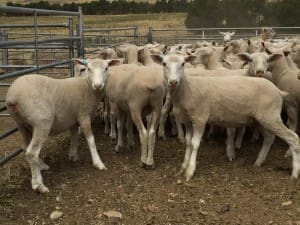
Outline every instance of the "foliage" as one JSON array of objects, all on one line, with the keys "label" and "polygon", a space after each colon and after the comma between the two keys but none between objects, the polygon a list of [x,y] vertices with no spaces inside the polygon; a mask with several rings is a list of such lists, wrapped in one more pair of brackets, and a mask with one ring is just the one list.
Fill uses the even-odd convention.
[{"label": "foliage", "polygon": [[33,8],[48,9],[59,10],[74,11],[78,11],[78,7],[81,6],[84,14],[94,15],[101,14],[117,14],[140,13],[144,13],[167,12],[186,12],[189,3],[185,0],[158,0],[153,4],[146,2],[139,2],[123,0],[117,0],[113,1],[105,0],[99,0],[95,1],[78,4],[74,3],[66,3],[61,5],[56,3],[57,4],[50,4],[46,1],[42,1],[35,3],[21,4],[10,2],[7,3],[8,6],[13,6]]},{"label": "foliage", "polygon": [[78,3],[51,4],[46,1],[42,1],[35,3],[29,3],[24,5],[10,2],[6,5],[13,6],[47,9],[73,11],[77,11],[79,6],[81,6],[84,14],[94,15],[115,14],[142,13],[179,12],[189,12],[185,22],[187,27],[236,27],[259,26],[300,26],[300,0],[279,0],[275,1],[265,0],[194,0],[190,1],[186,0],[158,0],[154,3],[139,1],[116,0],[112,1],[106,0],[97,0],[84,3]]},{"label": "foliage", "polygon": [[188,7],[188,15],[185,23],[187,27],[236,27],[259,26],[300,26],[300,0],[280,0],[276,1],[260,0],[193,0]]}]

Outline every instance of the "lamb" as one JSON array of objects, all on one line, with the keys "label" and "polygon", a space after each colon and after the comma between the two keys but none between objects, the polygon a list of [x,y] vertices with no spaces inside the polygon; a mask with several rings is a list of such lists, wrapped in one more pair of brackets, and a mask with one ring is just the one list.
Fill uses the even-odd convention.
[{"label": "lamb", "polygon": [[[300,148],[299,139],[296,133],[286,128],[283,123],[280,116],[282,104],[282,98],[286,93],[281,92],[277,87],[267,80],[250,77],[237,76],[225,77],[195,77],[185,76],[184,69],[184,64],[189,61],[195,56],[189,56],[185,57],[178,55],[173,55],[163,56],[157,55],[153,57],[156,62],[164,64],[164,75],[167,79],[168,84],[176,117],[185,125],[186,131],[186,151],[183,164],[182,163],[181,172],[185,172],[185,176],[187,181],[193,177],[196,167],[196,161],[198,149],[207,123],[227,127],[237,127],[247,125],[255,121],[259,123],[268,134],[270,141],[272,141],[272,134],[267,132],[267,130],[278,136],[288,143],[290,149],[293,155],[293,165],[292,178],[298,178],[300,170]],[[271,57],[271,61],[277,57]]]},{"label": "lamb", "polygon": [[118,57],[114,49],[110,48],[100,48],[100,50],[99,48],[100,52],[99,54],[101,59],[117,59]]},{"label": "lamb", "polygon": [[274,28],[268,27],[263,27],[261,28],[261,32],[257,37],[253,37],[249,39],[252,41],[265,41],[269,39],[272,39],[276,34],[274,30],[272,29]]},{"label": "lamb", "polygon": [[[289,128],[296,132],[298,125],[298,119],[300,99],[300,84],[297,78],[299,71],[290,68],[287,60],[284,55],[288,56],[289,52],[287,51],[283,54],[279,53],[273,54],[272,56],[264,55],[260,54],[260,58],[258,53],[254,55],[250,55],[244,54],[243,56],[245,61],[251,61],[255,68],[255,72],[256,76],[264,77],[267,69],[272,72],[272,81],[280,90],[288,92],[289,96],[284,100],[284,106],[287,112],[289,121]],[[270,58],[273,59],[270,62]]]},{"label": "lamb", "polygon": [[[124,146],[122,132],[124,125],[125,114],[130,115],[133,122],[137,128],[141,144],[141,166],[148,168],[154,168],[153,154],[155,142],[156,132],[166,91],[165,88],[164,78],[162,72],[162,68],[156,67],[149,67],[133,65],[121,65],[110,69],[110,74],[105,91],[109,99],[112,112],[116,115],[117,119],[118,137],[117,144],[115,150],[118,152],[120,148]],[[151,115],[151,120],[147,128],[143,125],[142,116],[145,114]],[[132,137],[127,137],[130,145],[133,141]],[[127,131],[129,135],[133,132]]]},{"label": "lamb", "polygon": [[131,44],[124,44],[117,47],[117,52],[122,53],[125,57],[124,64],[135,64],[139,65],[138,60],[138,51],[142,49],[143,49],[143,47],[139,47],[135,45]]},{"label": "lamb", "polygon": [[[143,50],[143,47],[139,47],[135,45],[131,44],[124,44],[117,47],[117,52],[121,52],[125,57],[125,59],[123,63],[131,65],[135,65],[133,66],[122,66],[120,71],[122,73],[127,72],[123,70],[123,68],[127,68],[126,69],[129,74],[131,72],[131,68],[134,70],[140,64],[138,61],[138,57],[139,51]],[[111,111],[108,96],[105,96],[105,100],[104,98],[105,104],[104,120],[105,124],[105,133],[108,134],[109,132],[110,139],[115,140],[117,135],[116,134],[116,122],[115,113]],[[127,118],[128,124],[131,124],[130,117],[128,114]],[[109,130],[109,123],[110,121],[110,133]],[[110,116],[109,120],[108,119],[108,115],[111,115]],[[118,79],[119,75],[115,78]],[[133,143],[133,141],[130,141],[130,143]],[[130,126],[127,128],[131,129]],[[133,145],[133,144],[130,144],[130,146]]]},{"label": "lamb", "polygon": [[85,76],[76,78],[56,79],[34,74],[24,76],[16,79],[8,90],[6,98],[6,103],[9,111],[12,117],[16,122],[23,139],[23,149],[26,150],[26,158],[29,164],[32,176],[31,182],[32,184],[32,189],[42,193],[49,192],[49,189],[44,185],[41,170],[49,169],[49,167],[39,156],[42,146],[49,135],[55,135],[65,131],[69,130],[71,134],[71,144],[69,158],[73,160],[77,160],[78,135],[77,128],[79,125],[85,136],[91,153],[93,164],[98,170],[105,170],[106,168],[98,154],[91,128],[91,122],[92,116],[96,110],[99,95],[103,92],[108,73],[107,72],[108,66],[114,65],[117,61],[112,59],[107,61],[98,59],[87,60],[73,59],[77,63],[86,65]]},{"label": "lamb", "polygon": [[293,60],[296,64],[299,69],[300,69],[300,44],[296,44],[298,45],[293,45],[292,48],[293,52],[292,52],[291,56]]},{"label": "lamb", "polygon": [[223,34],[223,39],[224,43],[225,43],[229,42],[232,38],[232,36],[236,33],[234,32],[219,32],[222,36]]},{"label": "lamb", "polygon": [[[196,49],[194,56],[195,56],[191,62],[193,64],[200,62],[204,64],[205,69],[199,68],[186,68],[186,74],[190,76],[231,76],[235,75],[239,76],[246,75],[247,70],[243,69],[237,70],[230,70],[224,67],[218,60],[218,56],[217,52],[214,48],[210,47],[204,47]],[[162,114],[162,117],[160,121],[159,132],[160,137],[164,138],[165,134],[164,128],[165,120],[166,122],[167,113],[170,109],[171,105],[170,103],[166,101]],[[185,142],[184,141],[184,133],[182,128],[179,123],[175,123],[177,124],[178,138],[181,143]],[[229,160],[231,161],[234,157],[230,153]],[[232,152],[231,149],[227,151]],[[233,134],[233,132],[230,133]]]}]

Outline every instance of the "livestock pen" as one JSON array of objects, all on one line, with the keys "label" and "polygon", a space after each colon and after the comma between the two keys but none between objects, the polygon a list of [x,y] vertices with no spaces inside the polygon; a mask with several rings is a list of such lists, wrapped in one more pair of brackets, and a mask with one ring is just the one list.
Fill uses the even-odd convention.
[{"label": "livestock pen", "polygon": [[[221,41],[221,35],[217,34],[217,27],[211,37],[206,31],[195,34],[190,31],[182,35],[179,28],[172,31],[166,31],[170,36],[165,34],[164,28],[152,28],[152,34],[140,33],[136,25],[113,28],[91,27],[80,22],[80,12],[41,11],[37,9],[32,10],[26,9],[34,22],[34,10],[36,11],[37,23],[39,15],[52,15],[61,17],[64,21],[50,25],[51,19],[46,23],[22,24],[21,28],[7,27],[2,23],[0,48],[2,62],[1,87],[1,130],[0,155],[4,156],[0,170],[1,176],[0,193],[0,224],[10,225],[65,224],[83,224],[100,225],[119,224],[134,225],[149,224],[168,225],[227,224],[288,224],[299,225],[300,183],[289,179],[290,170],[289,161],[283,158],[287,146],[278,139],[273,146],[265,165],[261,168],[252,167],[261,143],[250,143],[248,135],[242,149],[237,152],[237,161],[227,163],[223,135],[218,135],[212,139],[206,139],[201,147],[195,179],[187,183],[178,173],[184,153],[184,146],[168,133],[166,140],[157,140],[155,155],[155,170],[147,171],[139,167],[138,162],[140,156],[138,143],[133,150],[122,149],[119,154],[114,154],[114,147],[105,133],[100,118],[95,119],[93,126],[97,147],[108,170],[104,172],[96,171],[91,165],[85,140],[81,137],[79,145],[80,162],[68,162],[66,150],[69,144],[69,137],[63,134],[52,138],[45,144],[41,157],[51,166],[51,170],[43,172],[45,181],[52,191],[46,195],[39,195],[30,189],[30,173],[22,155],[12,161],[5,163],[23,150],[19,148],[14,151],[15,145],[20,145],[21,141],[16,134],[17,128],[6,130],[14,125],[5,111],[5,97],[6,89],[15,77],[34,72],[59,78],[71,76],[72,70],[71,57],[80,57],[97,51],[99,47],[112,47],[125,42],[135,43],[141,45],[148,42],[161,41],[170,43],[179,43],[205,39]],[[53,210],[63,212],[62,217],[54,221],[49,218]],[[255,36],[258,28],[252,30],[247,37]],[[9,36],[19,32],[15,39],[10,40]],[[50,31],[52,26],[57,26],[59,31]],[[15,164],[20,172],[15,173]],[[300,31],[295,28],[297,35]],[[135,136],[136,144],[139,139]],[[0,8],[2,13],[5,8]]]}]

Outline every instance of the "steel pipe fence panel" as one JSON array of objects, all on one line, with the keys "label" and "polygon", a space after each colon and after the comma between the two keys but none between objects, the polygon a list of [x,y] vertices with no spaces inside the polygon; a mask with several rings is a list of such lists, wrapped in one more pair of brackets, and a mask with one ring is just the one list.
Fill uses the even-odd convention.
[{"label": "steel pipe fence panel", "polygon": [[[9,73],[3,74],[5,75],[0,75],[0,80],[1,80],[18,76],[33,72],[34,72],[38,69],[37,68],[36,66],[22,70]],[[50,68],[61,65],[69,63],[73,62],[72,61],[72,59],[67,59],[69,60],[65,60],[49,64],[43,65],[40,66],[39,69],[45,69]]]},{"label": "steel pipe fence panel", "polygon": [[[152,43],[154,41],[164,41],[168,43],[172,42],[178,43],[178,41],[185,41],[210,40],[220,41],[223,40],[223,36],[217,32],[219,31],[234,31],[237,33],[233,37],[233,39],[245,38],[249,38],[258,35],[262,27],[243,27],[235,28],[237,27],[227,28],[154,28],[150,27],[148,33],[147,38],[149,43]],[[300,27],[272,27],[276,33],[275,39],[279,39],[292,37],[300,34]]]},{"label": "steel pipe fence panel", "polygon": [[0,108],[0,112],[7,110],[7,107],[5,106],[1,106]]},{"label": "steel pipe fence panel", "polygon": [[[34,25],[32,24],[0,24],[0,28],[34,28]],[[56,24],[38,24],[39,28],[50,28],[48,27],[59,28],[57,27],[67,28],[68,26],[68,24],[66,23],[58,23]]]},{"label": "steel pipe fence panel", "polygon": [[10,6],[0,6],[0,12],[11,13],[17,13],[32,14],[36,12],[41,15],[53,15],[70,16],[78,16],[81,14],[78,12],[63,11],[53,10],[38,9],[32,8],[14,7]]},{"label": "steel pipe fence panel", "polygon": [[4,157],[5,158],[0,159],[0,166],[4,165],[6,163],[18,155],[22,152],[25,151],[21,148],[17,148],[17,149],[13,151],[9,154]]},{"label": "steel pipe fence panel", "polygon": [[18,132],[18,128],[16,127],[14,128],[13,128],[4,132],[5,133],[0,134],[0,140],[1,140],[16,132],[17,130]]},{"label": "steel pipe fence panel", "polygon": [[[37,43],[39,44],[43,43],[60,42],[66,42],[72,40],[80,40],[80,37],[76,36],[72,36],[74,37],[64,37],[49,39],[38,40]],[[0,48],[13,46],[18,45],[24,45],[33,44],[36,42],[34,41],[3,41],[5,42],[0,42]]]}]

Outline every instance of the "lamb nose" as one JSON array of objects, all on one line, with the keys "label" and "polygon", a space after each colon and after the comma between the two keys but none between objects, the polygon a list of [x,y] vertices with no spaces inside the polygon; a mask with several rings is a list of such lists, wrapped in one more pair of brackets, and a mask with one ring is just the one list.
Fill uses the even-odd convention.
[{"label": "lamb nose", "polygon": [[172,80],[169,82],[171,86],[176,86],[178,83],[178,81],[176,80]]},{"label": "lamb nose", "polygon": [[103,84],[102,86],[102,84],[94,84],[94,88],[97,89],[102,89]]},{"label": "lamb nose", "polygon": [[264,71],[260,70],[258,70],[257,72],[256,70],[256,75],[259,76],[263,76],[264,75]]}]

